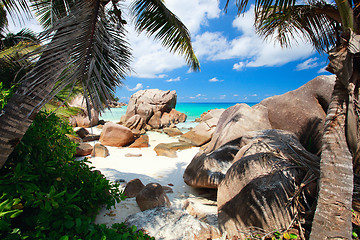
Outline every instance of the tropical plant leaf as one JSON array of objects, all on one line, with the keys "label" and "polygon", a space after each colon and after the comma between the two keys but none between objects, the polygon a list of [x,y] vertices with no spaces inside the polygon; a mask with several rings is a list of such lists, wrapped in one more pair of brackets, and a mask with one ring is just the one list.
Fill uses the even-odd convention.
[{"label": "tropical plant leaf", "polygon": [[268,11],[260,11],[256,16],[256,21],[255,25],[257,33],[267,38],[274,36],[277,41],[279,42],[282,47],[291,47],[292,43],[296,43],[296,36],[302,37],[311,43],[318,52],[327,52],[336,43],[338,35],[334,34],[339,31],[339,29],[336,21],[325,12],[336,11],[336,8],[321,1],[317,1],[314,5],[298,5],[285,8],[287,9],[282,9],[275,7],[268,9]]},{"label": "tropical plant leaf", "polygon": [[132,14],[134,15],[135,26],[138,32],[142,32],[144,31],[150,36],[154,36],[154,38],[160,40],[163,46],[167,47],[172,52],[176,52],[184,56],[191,69],[195,71],[200,70],[200,65],[191,46],[191,39],[189,31],[183,23],[168,9],[166,7],[163,0],[135,0],[131,7]]},{"label": "tropical plant leaf", "polygon": [[112,18],[107,15],[107,11],[103,5],[101,0],[82,0],[70,9],[67,16],[58,21],[56,25],[45,32],[42,40],[49,40],[49,43],[43,47],[39,51],[35,51],[32,55],[41,53],[41,59],[28,77],[34,81],[29,88],[25,89],[25,95],[35,91],[43,84],[48,84],[48,80],[52,77],[54,71],[62,71],[60,77],[56,79],[55,87],[51,93],[45,97],[38,107],[42,107],[48,100],[52,98],[67,86],[74,86],[80,83],[83,87],[88,106],[92,105],[97,110],[102,110],[105,99],[111,99],[111,94],[117,86],[121,84],[121,80],[127,75],[130,70],[130,64],[131,58],[130,47],[125,36],[126,32],[122,25],[114,22]]},{"label": "tropical plant leaf", "polygon": [[27,0],[0,0],[0,4],[2,4],[11,17],[15,17],[15,15],[21,18],[21,13],[25,13],[28,16],[30,16],[30,10],[28,6]]}]

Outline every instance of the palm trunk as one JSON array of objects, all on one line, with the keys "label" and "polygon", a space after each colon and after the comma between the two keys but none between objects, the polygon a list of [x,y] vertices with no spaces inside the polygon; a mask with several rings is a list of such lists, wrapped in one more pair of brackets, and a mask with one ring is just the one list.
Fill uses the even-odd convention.
[{"label": "palm trunk", "polygon": [[[44,52],[34,68],[32,73],[27,76],[24,82],[13,96],[0,114],[0,168],[2,168],[8,157],[22,138],[31,124],[39,110],[39,107],[44,100],[46,101],[55,85],[57,80],[68,62],[70,54],[70,50],[66,45],[58,49],[62,53],[55,56],[50,53]],[[58,47],[57,36],[62,34],[60,29],[56,34],[48,46],[48,49],[53,49],[54,45]],[[48,68],[54,69],[51,75],[43,75],[43,69]],[[38,84],[40,80],[46,78],[46,83]],[[27,91],[32,87],[34,87],[32,91]],[[59,64],[63,64],[64,67],[59,67]]]},{"label": "palm trunk", "polygon": [[351,212],[353,188],[353,160],[347,144],[345,130],[348,93],[342,83],[337,79],[335,85],[327,115],[324,132],[321,159],[319,190],[317,207],[313,221],[310,239],[351,239],[352,235]]}]

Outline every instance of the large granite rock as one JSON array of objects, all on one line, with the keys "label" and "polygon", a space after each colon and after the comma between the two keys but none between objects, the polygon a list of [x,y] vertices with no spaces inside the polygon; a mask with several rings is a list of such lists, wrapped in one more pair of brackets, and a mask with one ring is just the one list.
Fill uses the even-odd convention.
[{"label": "large granite rock", "polygon": [[205,116],[209,116],[206,118],[204,118],[202,122],[201,122],[195,127],[180,137],[180,141],[188,142],[189,143],[195,146],[201,146],[210,141],[216,128],[219,118],[215,117],[212,117],[211,112],[210,112]]},{"label": "large granite rock", "polygon": [[135,128],[140,129],[144,127],[149,126],[155,129],[167,127],[180,122],[184,122],[186,119],[186,115],[179,112],[174,109],[176,105],[176,91],[164,91],[157,89],[148,89],[146,90],[141,90],[132,95],[129,101],[127,109],[126,114],[122,117],[120,122],[131,129]]},{"label": "large granite rock", "polygon": [[91,108],[90,113],[91,117],[89,119],[89,114],[87,109],[86,107],[86,103],[84,97],[81,95],[79,95],[75,97],[70,101],[69,106],[74,107],[76,107],[80,108],[80,112],[75,116],[70,117],[69,120],[70,124],[75,127],[85,127],[85,128],[94,126],[98,124],[99,120],[99,112],[97,111],[93,108]]},{"label": "large granite rock", "polygon": [[140,179],[136,178],[137,179],[133,179],[128,182],[124,190],[124,194],[127,198],[131,198],[136,197],[136,196],[145,186],[141,181]]},{"label": "large granite rock", "polygon": [[253,131],[267,129],[271,129],[272,127],[268,119],[268,112],[266,107],[259,105],[251,107],[246,104],[237,104],[231,107],[230,107],[224,111],[217,123],[217,127],[209,144],[205,151],[207,154],[214,150],[227,143],[240,137],[245,133],[249,131]]},{"label": "large granite rock", "polygon": [[[224,177],[226,172],[231,166],[233,162],[233,159],[240,147],[238,138],[245,134],[246,132],[272,128],[267,118],[267,111],[265,107],[261,106],[251,107],[245,104],[238,104],[225,110],[217,123],[216,129],[210,142],[204,151],[200,151],[192,160],[186,169],[183,176],[185,183],[193,187],[210,188],[217,188],[218,185]],[[181,137],[183,138],[185,134]]]},{"label": "large granite rock", "polygon": [[119,147],[126,146],[130,144],[135,141],[132,131],[128,128],[125,127],[121,125],[110,122],[107,122],[104,126],[100,136],[100,141],[103,145]]},{"label": "large granite rock", "polygon": [[[237,236],[242,239],[246,237],[246,232],[251,230],[254,227],[269,231],[276,229],[286,229],[293,220],[295,211],[296,200],[291,198],[304,182],[309,179],[308,172],[314,176],[319,176],[319,163],[320,159],[316,156],[306,151],[294,134],[286,131],[278,130],[263,130],[265,131],[249,132],[242,137],[239,143],[241,147],[234,159],[234,162],[219,185],[217,198],[218,208],[218,219],[220,230],[227,233],[229,237]],[[314,199],[308,196],[307,197],[308,204],[314,203]],[[312,180],[316,182],[316,177]],[[306,211],[311,209],[302,209]]]},{"label": "large granite rock", "polygon": [[321,146],[321,139],[323,131],[323,127],[327,110],[329,104],[335,81],[335,75],[330,76],[320,76],[315,78],[296,90],[288,92],[282,95],[268,98],[258,104],[267,107],[269,120],[273,129],[280,129],[293,132],[299,139],[301,143],[314,153],[319,153]]},{"label": "large granite rock", "polygon": [[160,240],[192,240],[197,239],[201,240],[210,239],[215,239],[221,237],[219,230],[215,227],[199,220],[189,214],[183,210],[163,207],[159,207],[131,215],[125,221],[129,226],[134,225],[139,229],[143,229],[150,235]]},{"label": "large granite rock", "polygon": [[160,184],[156,183],[148,183],[136,196],[136,201],[142,212],[143,211],[153,208],[163,206],[169,207],[171,203],[170,202],[163,188]]}]

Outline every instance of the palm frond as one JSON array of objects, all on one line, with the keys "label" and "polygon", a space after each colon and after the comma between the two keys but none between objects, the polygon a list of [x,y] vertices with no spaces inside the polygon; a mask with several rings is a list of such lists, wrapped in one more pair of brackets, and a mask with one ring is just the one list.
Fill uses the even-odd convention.
[{"label": "palm frond", "polygon": [[265,38],[274,37],[279,42],[282,47],[290,47],[292,43],[296,43],[296,36],[302,37],[311,43],[318,52],[326,52],[337,42],[337,33],[339,32],[338,23],[336,20],[325,13],[324,8],[328,9],[328,11],[335,10],[336,13],[336,8],[331,5],[317,3],[314,5],[299,5],[288,7],[285,9],[281,9],[274,7],[266,11],[261,11],[257,13],[255,25],[257,33],[265,37]]},{"label": "palm frond", "polygon": [[[278,11],[282,11],[289,7],[293,6],[296,4],[296,0],[255,0],[254,4],[255,6],[255,13],[262,11],[266,12],[270,10],[275,7],[276,8],[280,10]],[[238,14],[240,14],[244,13],[247,9],[249,2],[249,0],[236,0],[236,5],[238,9]],[[225,6],[225,10],[228,8],[230,0],[227,0]]]},{"label": "palm frond", "polygon": [[190,33],[186,27],[165,5],[163,0],[135,0],[131,7],[135,22],[135,26],[138,32],[142,32],[144,31],[150,36],[154,36],[154,38],[160,40],[163,46],[167,47],[172,52],[176,52],[184,56],[189,66],[196,71],[200,69],[200,65],[192,48]]},{"label": "palm frond", "polygon": [[30,0],[31,4],[30,6],[31,8],[34,12],[43,28],[48,29],[52,26],[62,18],[68,15],[71,8],[75,6],[76,2],[75,0],[45,0],[41,1],[35,0]]},{"label": "palm frond", "polygon": [[[49,84],[49,79],[56,82],[53,91],[47,96],[44,99],[38,107],[42,107],[46,102],[60,92],[65,87],[70,85],[75,86],[78,82],[83,86],[84,94],[87,98],[89,107],[91,105],[97,110],[102,110],[106,99],[111,99],[111,94],[130,70],[130,65],[131,57],[130,48],[125,37],[126,32],[122,25],[114,22],[107,15],[101,0],[82,0],[69,10],[69,14],[61,19],[54,27],[46,31],[43,40],[52,40],[38,52],[33,53],[32,55],[41,53],[40,58],[34,70],[27,77],[24,81],[34,81],[24,90],[26,95],[38,91],[37,95],[43,93],[37,89],[44,84]],[[59,76],[54,79],[54,73],[61,72]]]},{"label": "palm frond", "polygon": [[[2,4],[0,2],[0,38],[2,38],[4,34],[6,27],[7,29],[8,24],[7,15],[5,10]],[[0,44],[1,46],[1,42]]]},{"label": "palm frond", "polygon": [[15,15],[21,18],[21,13],[24,13],[28,15],[26,16],[30,16],[30,10],[28,6],[27,0],[0,0],[0,4],[2,4],[11,17],[15,17]]}]

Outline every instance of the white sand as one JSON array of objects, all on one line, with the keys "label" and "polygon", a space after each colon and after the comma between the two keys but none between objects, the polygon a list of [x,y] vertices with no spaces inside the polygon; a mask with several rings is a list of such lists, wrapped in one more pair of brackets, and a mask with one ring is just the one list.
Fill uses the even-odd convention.
[{"label": "white sand", "polygon": [[[154,182],[158,183],[164,186],[172,185],[173,193],[166,193],[171,202],[171,207],[178,208],[182,208],[184,200],[189,197],[193,197],[196,193],[194,189],[186,185],[183,180],[183,172],[200,148],[196,147],[177,152],[178,158],[170,158],[162,156],[156,156],[156,152],[153,150],[156,145],[160,143],[178,142],[178,137],[170,137],[164,133],[148,132],[150,147],[138,149],[134,148],[120,148],[107,146],[110,154],[107,158],[89,158],[93,166],[104,174],[106,178],[112,181],[123,179],[127,182],[133,179],[138,178],[142,181],[144,185]],[[110,226],[114,223],[121,223],[130,215],[141,211],[137,204],[135,198],[130,198],[123,201],[110,210],[102,209],[96,219],[96,223],[103,224]],[[142,157],[125,157],[126,153],[137,154],[142,154]],[[93,133],[98,134],[100,129],[93,128]]]}]

